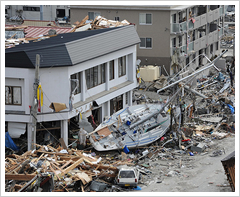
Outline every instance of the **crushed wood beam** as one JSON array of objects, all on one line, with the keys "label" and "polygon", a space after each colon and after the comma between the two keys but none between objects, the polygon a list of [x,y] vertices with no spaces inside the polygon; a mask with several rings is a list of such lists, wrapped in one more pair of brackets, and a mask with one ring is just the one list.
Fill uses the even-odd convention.
[{"label": "crushed wood beam", "polygon": [[64,170],[61,174],[62,175],[63,175],[67,173],[71,170],[72,170],[79,165],[79,164],[83,162],[83,159],[82,158],[78,160],[73,164]]},{"label": "crushed wood beam", "polygon": [[62,170],[72,162],[74,161],[70,159],[70,160],[65,163],[61,168]]},{"label": "crushed wood beam", "polygon": [[61,180],[57,173],[56,172],[52,167],[50,164],[49,168],[50,166],[51,171],[55,174],[59,181],[60,180]]},{"label": "crushed wood beam", "polygon": [[28,175],[22,174],[5,174],[5,179],[8,180],[12,180],[27,181],[31,180],[37,175],[30,175],[26,174]]}]

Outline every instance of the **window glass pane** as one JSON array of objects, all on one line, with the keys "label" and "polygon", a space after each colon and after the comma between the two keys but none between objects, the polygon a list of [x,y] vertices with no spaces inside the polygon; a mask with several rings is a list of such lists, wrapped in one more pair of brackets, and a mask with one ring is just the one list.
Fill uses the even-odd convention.
[{"label": "window glass pane", "polygon": [[146,44],[145,38],[140,38],[141,43],[140,41],[140,47],[146,47],[146,46],[145,42]]},{"label": "window glass pane", "polygon": [[[75,89],[76,85],[76,83],[74,79],[76,79],[76,74],[72,74],[74,75],[71,75],[71,92],[72,94],[74,89]],[[76,94],[76,90],[74,93],[75,94]]]},{"label": "window glass pane", "polygon": [[87,89],[91,88],[90,87],[90,69],[89,69],[85,71],[85,75],[86,79]]},{"label": "window glass pane", "polygon": [[12,93],[11,92],[11,88],[9,87],[5,87],[5,104],[11,104],[11,97]]},{"label": "window glass pane", "polygon": [[110,73],[110,80],[114,79],[114,60],[110,61],[110,67],[109,65],[110,71],[109,70]]},{"label": "window glass pane", "polygon": [[122,57],[118,59],[118,68],[119,76],[123,75],[122,74]]},{"label": "window glass pane", "polygon": [[146,38],[146,48],[151,48],[152,47],[152,43],[151,38]]},{"label": "window glass pane", "polygon": [[13,104],[21,104],[21,88],[19,87],[14,87],[13,90]]},{"label": "window glass pane", "polygon": [[139,16],[139,23],[141,24],[145,24],[146,22],[146,14],[142,13],[140,13]]},{"label": "window glass pane", "polygon": [[97,66],[93,68],[94,72],[94,76],[93,80],[94,82],[94,86],[97,86],[98,84],[98,66]]},{"label": "window glass pane", "polygon": [[89,20],[94,20],[94,12],[88,12]]},{"label": "window glass pane", "polygon": [[102,69],[101,67],[102,75],[102,83],[105,83],[105,64],[103,64],[101,65]]},{"label": "window glass pane", "polygon": [[90,71],[90,87],[91,89],[94,85],[94,77],[93,68],[91,68]]},{"label": "window glass pane", "polygon": [[151,14],[146,14],[146,24],[151,24]]},{"label": "window glass pane", "polygon": [[126,73],[126,56],[123,57],[122,68],[122,75],[125,75]]}]

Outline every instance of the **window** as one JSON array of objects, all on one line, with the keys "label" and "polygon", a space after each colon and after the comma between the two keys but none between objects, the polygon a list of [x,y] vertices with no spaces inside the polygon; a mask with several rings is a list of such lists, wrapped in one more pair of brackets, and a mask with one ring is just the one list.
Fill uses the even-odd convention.
[{"label": "window", "polygon": [[40,7],[35,7],[23,6],[23,11],[40,11]]},{"label": "window", "polygon": [[115,21],[120,21],[119,17],[115,17]]},{"label": "window", "polygon": [[216,42],[216,52],[218,49],[218,42]]},{"label": "window", "polygon": [[122,57],[121,56],[118,60],[118,67],[119,77],[124,76],[122,75],[126,75],[126,56]]},{"label": "window", "polygon": [[127,106],[128,104],[128,92],[126,92],[125,96],[126,94],[126,102],[125,100]]},{"label": "window", "polygon": [[95,16],[99,16],[102,14],[99,12],[88,12],[89,20],[93,20],[97,17]]},{"label": "window", "polygon": [[151,25],[152,23],[152,14],[140,13],[139,18],[139,24],[144,25],[148,24]]},{"label": "window", "polygon": [[212,55],[213,51],[213,44],[211,44],[210,47],[210,52]]},{"label": "window", "polygon": [[87,89],[89,89],[97,86],[103,83],[105,83],[106,80],[105,75],[105,67],[106,63],[102,64],[98,66],[96,66],[85,71],[85,75],[86,79]]},{"label": "window", "polygon": [[[80,72],[72,75],[71,76],[71,93],[73,93],[75,95],[79,93],[81,93],[81,83]],[[75,92],[74,90],[75,88]]]},{"label": "window", "polygon": [[176,47],[176,38],[173,38],[172,41],[172,47]]},{"label": "window", "polygon": [[114,79],[114,60],[112,60],[111,62],[110,60],[109,71],[109,76],[110,74],[109,78],[110,80]]},{"label": "window", "polygon": [[56,12],[57,17],[64,17],[65,15],[65,9],[57,9]]},{"label": "window", "polygon": [[140,48],[152,48],[152,39],[150,38],[140,38],[141,42],[140,43]]},{"label": "window", "polygon": [[22,104],[21,91],[21,87],[13,86],[6,86],[5,89],[5,104],[8,105],[20,105]]},{"label": "window", "polygon": [[103,63],[105,64],[102,64],[99,66],[100,70],[99,84],[105,83],[106,82],[105,79],[105,65],[107,64]]}]

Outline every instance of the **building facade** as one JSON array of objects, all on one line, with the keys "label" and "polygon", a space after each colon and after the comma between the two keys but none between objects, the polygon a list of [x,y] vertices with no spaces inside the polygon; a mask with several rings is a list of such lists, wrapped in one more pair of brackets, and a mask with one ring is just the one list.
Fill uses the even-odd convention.
[{"label": "building facade", "polygon": [[[39,42],[32,42],[28,44],[16,46],[5,51],[6,64],[5,69],[5,117],[6,125],[10,127],[17,122],[23,129],[25,125],[27,131],[29,142],[28,146],[30,149],[32,123],[31,108],[34,104],[34,92],[33,87],[35,75],[35,70],[36,54],[40,55],[39,79],[43,93],[43,97],[39,100],[37,118],[38,123],[57,122],[59,126],[58,132],[64,140],[67,145],[68,141],[68,130],[69,120],[75,117],[79,117],[79,114],[89,117],[93,117],[94,121],[101,123],[106,116],[110,116],[112,113],[132,104],[132,90],[138,85],[136,77],[136,46],[140,41],[134,26],[128,26],[62,34],[56,36]],[[66,108],[59,111],[53,111],[51,107],[54,103],[61,104],[65,104]],[[40,106],[40,100],[43,102]]]},{"label": "building facade", "polygon": [[65,16],[69,16],[70,18],[70,10],[68,6],[66,5],[5,5],[5,17],[9,18],[19,16],[17,15],[21,15],[24,19],[31,20],[41,20],[54,21],[56,17],[57,18],[60,20],[64,18]]},{"label": "building facade", "polygon": [[[123,6],[115,5],[70,5],[71,19],[71,23],[79,21],[88,15],[90,20],[93,20],[98,14],[112,20],[117,20],[121,21],[125,19],[132,23],[134,23],[141,41],[137,48],[137,56],[141,61],[141,65],[152,65],[161,66],[161,70],[163,75],[173,74],[186,65],[190,63],[191,67],[195,68],[208,62],[208,59],[220,54],[219,42],[224,33],[223,29],[224,15],[226,8],[222,5],[156,5],[152,6],[144,5]],[[203,58],[205,53],[207,58]]]}]

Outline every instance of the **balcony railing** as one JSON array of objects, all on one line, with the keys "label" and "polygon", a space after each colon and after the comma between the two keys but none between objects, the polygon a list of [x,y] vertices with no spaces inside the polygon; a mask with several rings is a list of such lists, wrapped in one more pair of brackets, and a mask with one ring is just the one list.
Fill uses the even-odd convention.
[{"label": "balcony railing", "polygon": [[171,23],[171,33],[181,33],[186,31],[187,29],[187,25],[186,20],[185,22],[179,23]]},{"label": "balcony railing", "polygon": [[188,54],[192,52],[193,50],[194,52],[194,42],[190,42],[189,44],[188,42],[187,52]]},{"label": "balcony railing", "polygon": [[188,27],[189,29],[193,29],[194,27],[194,22],[193,24],[192,20],[191,18],[188,22]]}]

